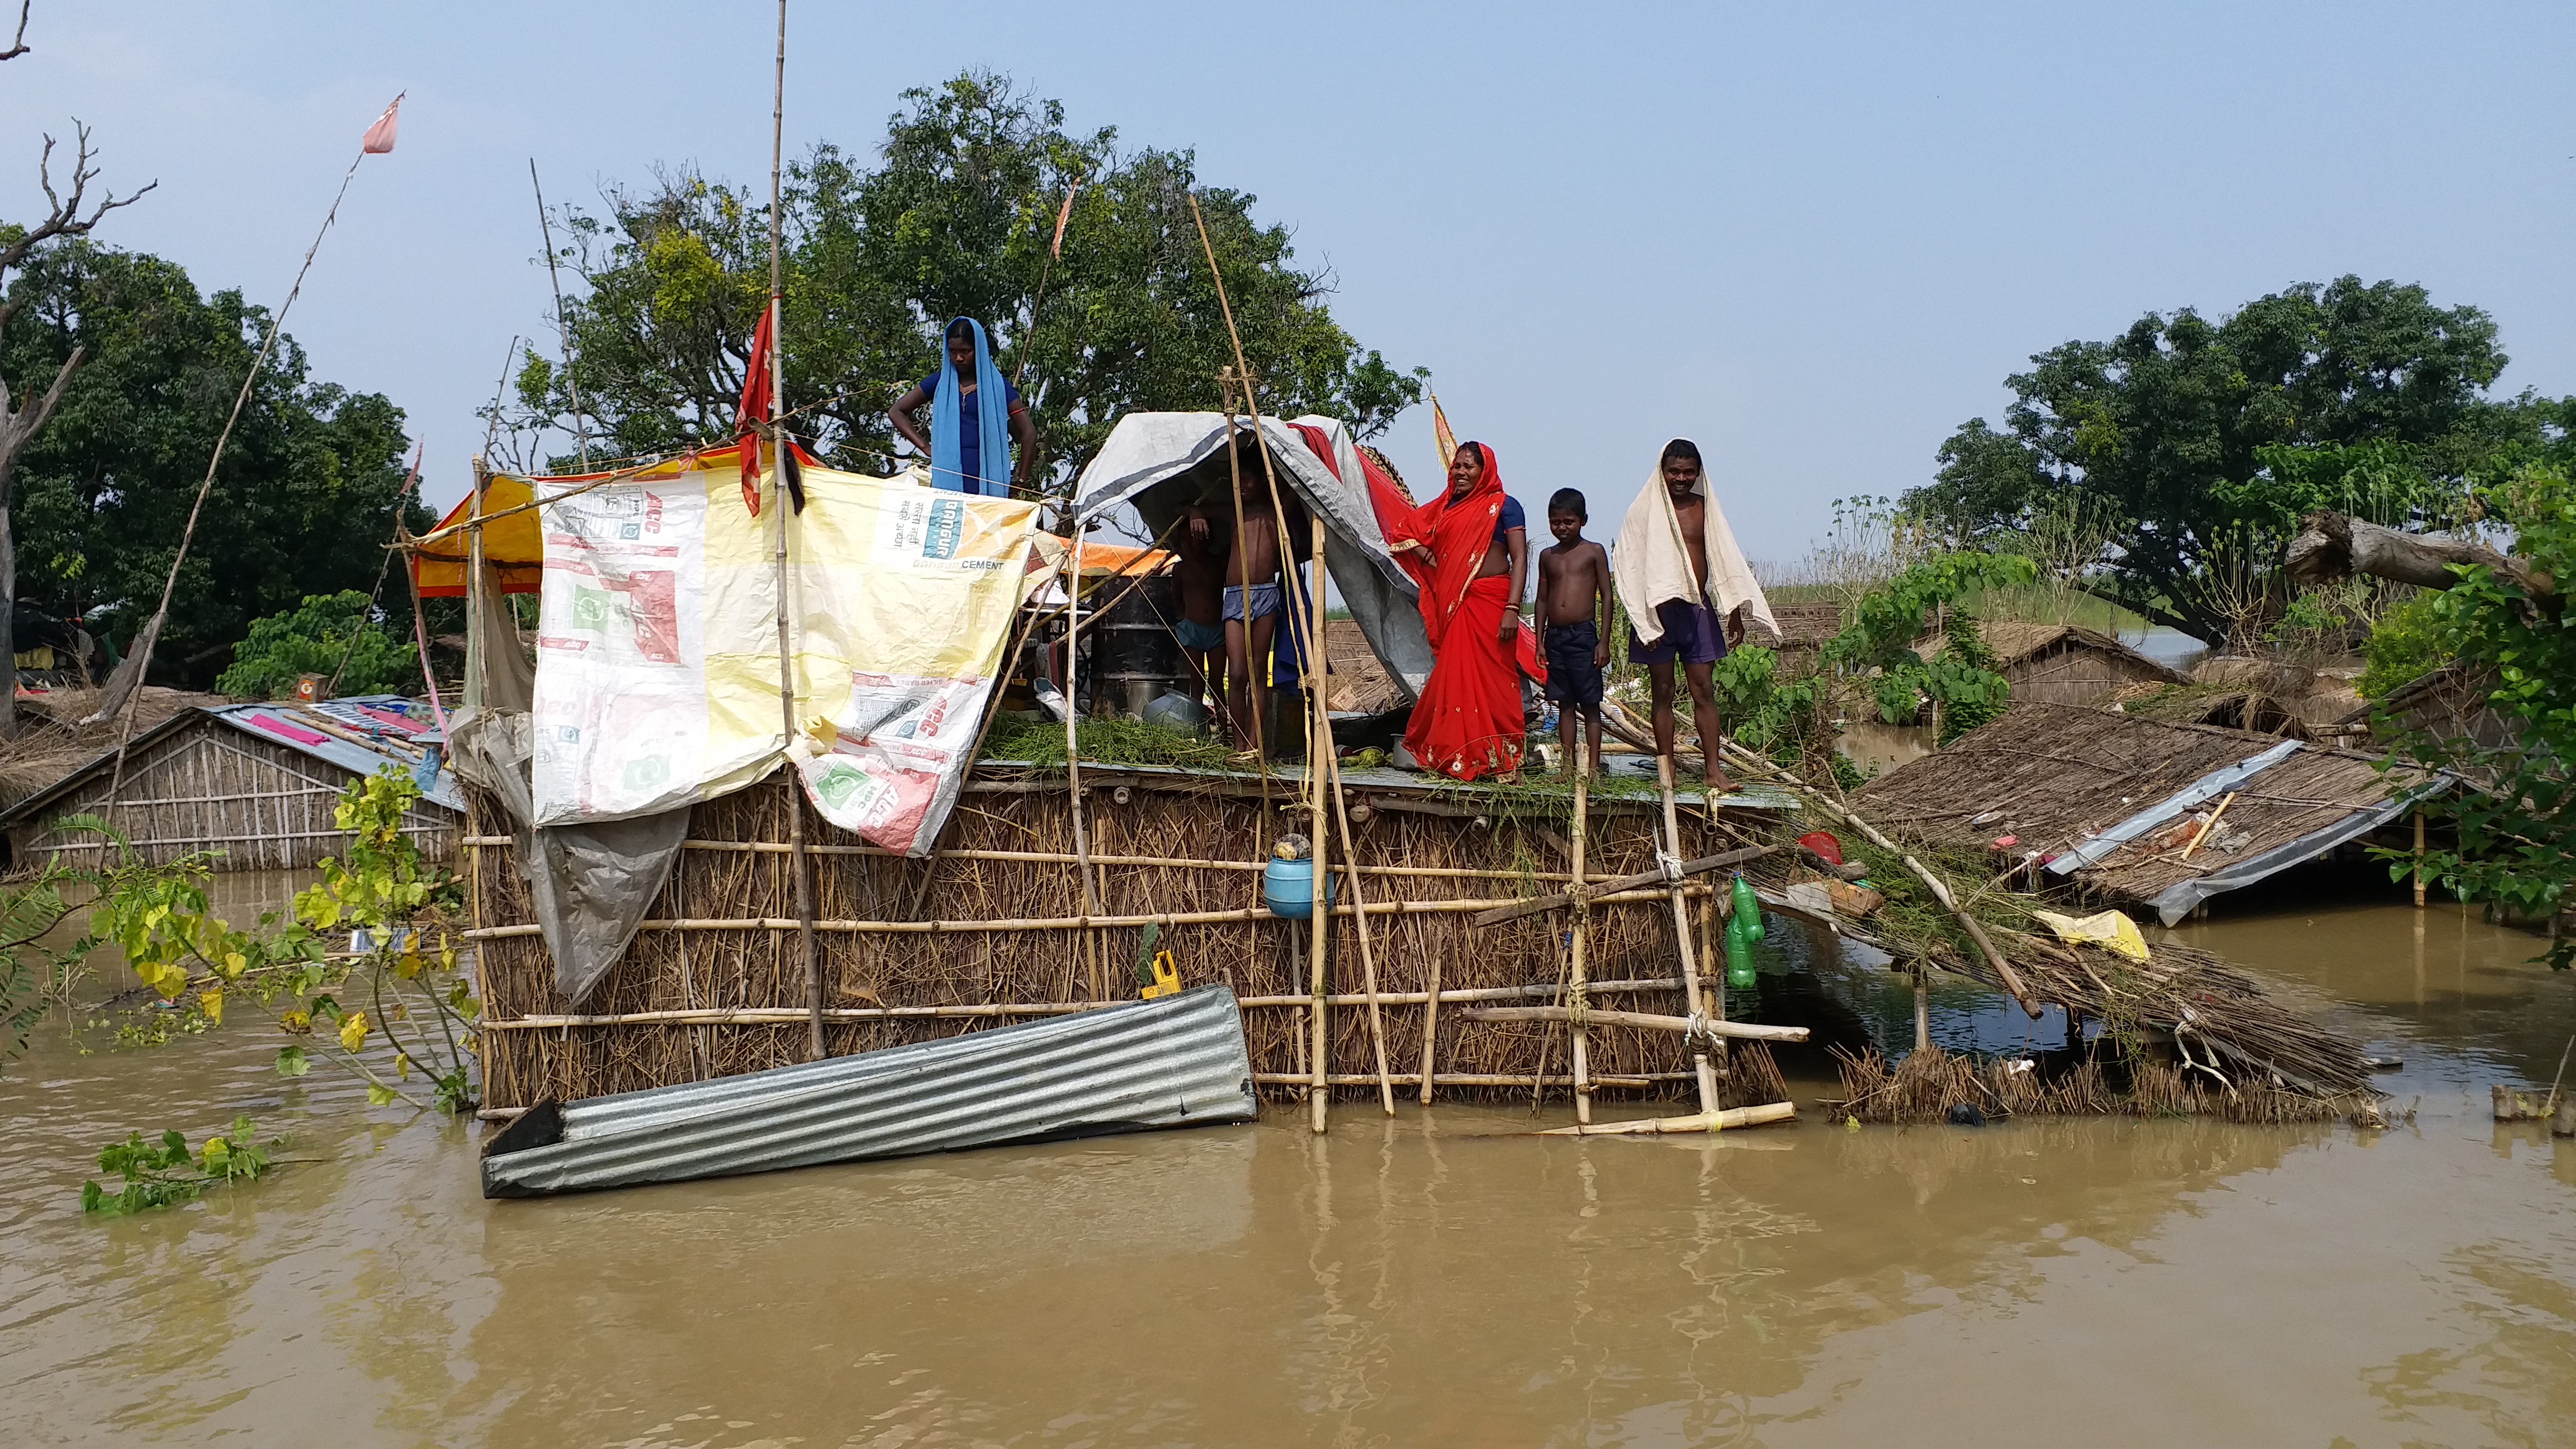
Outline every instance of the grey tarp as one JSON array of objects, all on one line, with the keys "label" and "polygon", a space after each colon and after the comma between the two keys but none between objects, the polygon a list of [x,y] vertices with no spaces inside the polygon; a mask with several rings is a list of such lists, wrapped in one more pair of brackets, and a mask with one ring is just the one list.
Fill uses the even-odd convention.
[{"label": "grey tarp", "polygon": [[516,826],[514,856],[555,969],[556,988],[577,1007],[625,950],[678,859],[691,811],[686,807],[633,819],[596,824],[532,829],[533,807],[530,779],[533,669],[517,639],[515,620],[495,580],[486,577],[470,608],[465,706],[450,718],[450,753],[456,772],[498,798]]},{"label": "grey tarp", "polygon": [[2349,815],[2333,825],[2273,849],[2200,876],[2179,881],[2154,897],[2151,904],[2165,926],[2174,926],[2202,901],[2252,884],[2365,835],[2396,818],[2419,801],[2451,788],[2457,781],[2444,775],[2422,788]]},{"label": "grey tarp", "polygon": [[[1334,419],[1311,415],[1294,420],[1325,433],[1337,458],[1328,465],[1289,424],[1265,417],[1261,427],[1283,488],[1292,492],[1326,525],[1326,570],[1366,641],[1409,697],[1417,694],[1430,675],[1434,656],[1421,624],[1414,585],[1389,552],[1361,475],[1348,427]],[[1151,535],[1160,537],[1184,508],[1195,502],[1226,503],[1231,476],[1226,450],[1228,419],[1221,413],[1132,413],[1121,418],[1077,481],[1074,508],[1086,524],[1122,504],[1135,505]],[[1249,421],[1237,420],[1237,431],[1248,430]]]}]

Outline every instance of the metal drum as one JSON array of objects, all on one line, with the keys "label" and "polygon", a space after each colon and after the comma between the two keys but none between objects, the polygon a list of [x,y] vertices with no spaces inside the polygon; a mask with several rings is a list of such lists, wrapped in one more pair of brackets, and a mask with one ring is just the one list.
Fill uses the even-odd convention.
[{"label": "metal drum", "polygon": [[1165,621],[1179,617],[1176,580],[1169,573],[1148,577],[1131,590],[1125,580],[1113,580],[1103,586],[1103,592],[1112,595],[1125,591],[1086,631],[1096,630],[1091,654],[1095,698],[1109,702],[1122,717],[1141,718],[1148,703],[1169,690],[1194,697],[1199,693],[1196,677],[1183,662],[1180,647]]}]

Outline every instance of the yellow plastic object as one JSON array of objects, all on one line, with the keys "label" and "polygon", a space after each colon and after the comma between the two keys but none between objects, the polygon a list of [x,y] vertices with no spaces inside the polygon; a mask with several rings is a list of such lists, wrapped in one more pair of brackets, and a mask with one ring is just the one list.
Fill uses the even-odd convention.
[{"label": "yellow plastic object", "polygon": [[1150,1000],[1179,993],[1183,987],[1171,952],[1167,949],[1158,953],[1152,961],[1153,984],[1140,989],[1140,999]]},{"label": "yellow plastic object", "polygon": [[2099,945],[2142,963],[2150,959],[2149,949],[2135,923],[2121,911],[2107,910],[2081,919],[2053,912],[2036,911],[2036,917],[2048,925],[2060,939],[2071,944],[2090,944]]}]

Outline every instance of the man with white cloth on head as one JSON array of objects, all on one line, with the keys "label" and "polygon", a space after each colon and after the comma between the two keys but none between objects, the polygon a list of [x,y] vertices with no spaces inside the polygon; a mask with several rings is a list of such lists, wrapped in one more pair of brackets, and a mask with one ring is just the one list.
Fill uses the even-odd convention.
[{"label": "man with white cloth on head", "polygon": [[1715,794],[1734,788],[1722,766],[1718,742],[1725,734],[1711,684],[1713,666],[1742,641],[1748,618],[1777,633],[1767,602],[1709,489],[1700,452],[1690,439],[1675,439],[1664,447],[1653,478],[1628,510],[1616,542],[1613,570],[1618,596],[1630,622],[1628,658],[1649,667],[1657,751],[1667,759],[1676,757],[1675,666],[1678,662],[1693,699],[1695,725],[1705,757],[1705,782]]}]

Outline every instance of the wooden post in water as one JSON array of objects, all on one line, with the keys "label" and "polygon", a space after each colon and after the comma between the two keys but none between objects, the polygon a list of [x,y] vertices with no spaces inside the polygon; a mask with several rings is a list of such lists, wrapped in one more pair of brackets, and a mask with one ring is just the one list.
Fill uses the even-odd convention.
[{"label": "wooden post in water", "polygon": [[[1676,932],[1678,956],[1685,981],[1685,998],[1695,1009],[1703,1002],[1696,951],[1691,936],[1682,882],[1675,880],[1670,887],[1670,901]],[[1664,831],[1664,845],[1670,865],[1677,866],[1684,858],[1679,840],[1672,755],[1658,754],[1658,769]],[[1693,1060],[1702,1113],[1714,1119],[1720,1105],[1713,1066],[1704,1048],[1694,1047]]]},{"label": "wooden post in water", "polygon": [[[1719,938],[1717,925],[1719,892],[1713,889],[1702,898],[1700,910],[1700,935],[1701,985],[1700,998],[1693,1006],[1714,1024],[1727,1021],[1723,969],[1716,943]],[[1723,1081],[1729,1070],[1725,1040],[1721,1035],[1715,1046],[1715,1066],[1718,1077]]]},{"label": "wooden post in water", "polygon": [[1426,1107],[1432,1103],[1434,1088],[1434,1068],[1435,1040],[1442,960],[1438,954],[1433,954],[1427,980],[1421,1056],[1419,1102]]},{"label": "wooden post in water", "polygon": [[1575,907],[1571,947],[1571,1005],[1574,1010],[1571,1053],[1577,1123],[1589,1124],[1592,1119],[1592,1090],[1588,1068],[1587,981],[1587,949],[1589,918],[1589,892],[1586,873],[1588,825],[1588,773],[1580,771],[1579,763],[1569,759],[1568,767],[1577,769],[1574,799],[1573,833],[1570,850]]},{"label": "wooden post in water", "polygon": [[1915,1049],[1922,1050],[1929,1046],[1928,1027],[1928,991],[1924,972],[1918,967],[1915,973],[1913,997],[1914,1003]]},{"label": "wooden post in water", "polygon": [[[1343,846],[1343,862],[1350,890],[1362,960],[1370,1037],[1384,1114],[1391,1117],[1395,1114],[1372,939],[1345,794],[1329,736],[1329,717],[1325,717],[1325,761],[1331,777],[1337,823]],[[1317,670],[1315,688],[1322,688],[1321,670]]]},{"label": "wooden post in water", "polygon": [[2427,906],[2427,887],[2423,860],[2427,849],[2427,831],[2425,810],[2419,805],[2413,812],[2413,851],[2415,860],[2412,884],[2413,902],[2415,909],[2422,910]]}]

